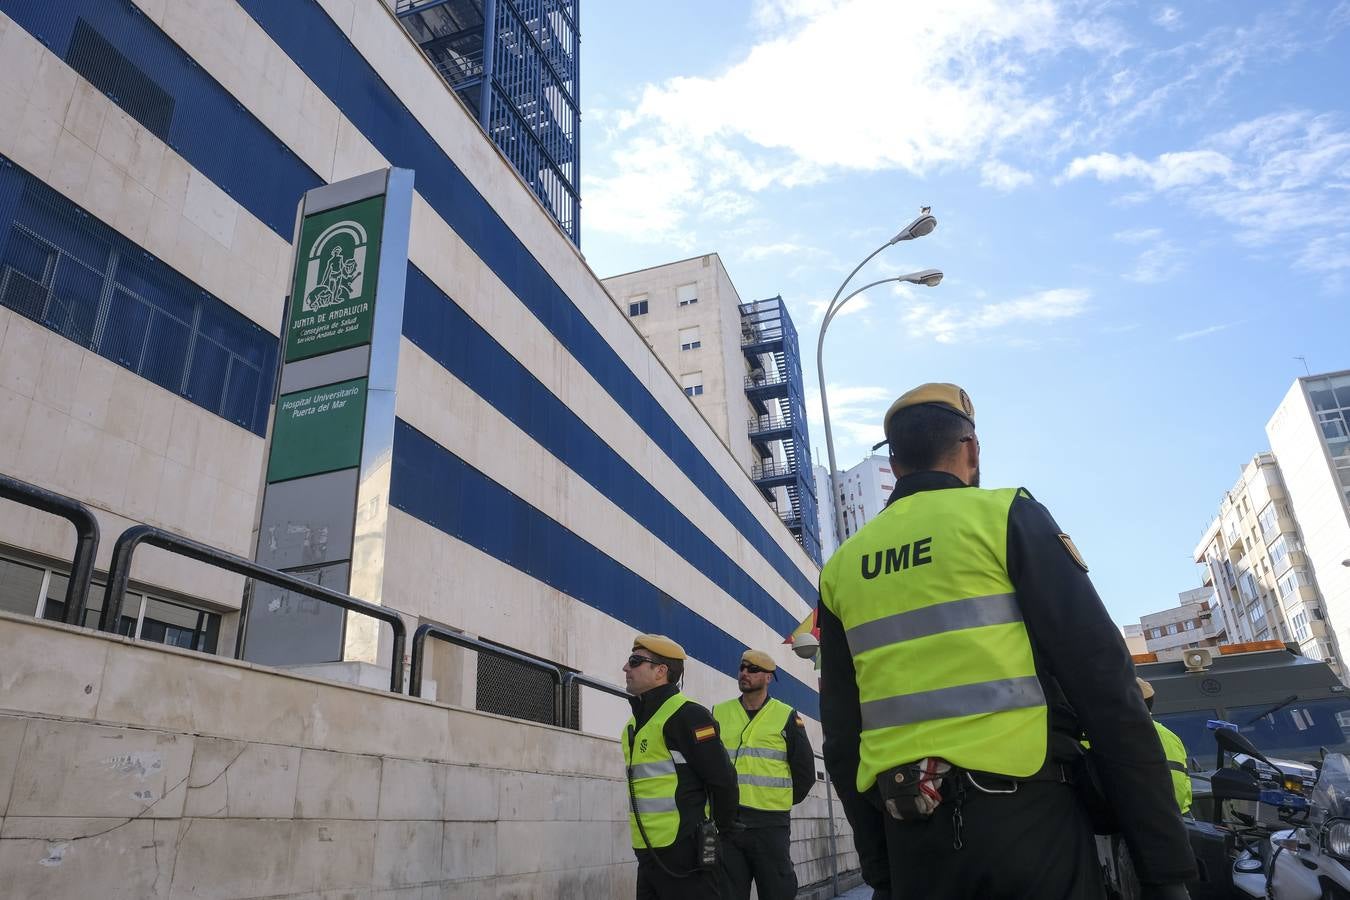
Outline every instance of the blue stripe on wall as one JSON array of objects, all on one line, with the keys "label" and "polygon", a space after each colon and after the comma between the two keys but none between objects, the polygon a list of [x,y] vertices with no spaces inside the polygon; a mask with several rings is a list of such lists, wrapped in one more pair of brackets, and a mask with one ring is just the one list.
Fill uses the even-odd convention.
[{"label": "blue stripe on wall", "polygon": [[[440,531],[466,543],[569,596],[644,633],[661,633],[677,637],[689,654],[728,674],[739,659],[745,644],[697,614],[406,423],[399,419],[396,423],[390,493],[390,504]],[[812,718],[819,719],[818,693],[784,670],[773,689],[775,695]],[[614,648],[616,661],[627,652],[626,644]]]},{"label": "blue stripe on wall", "polygon": [[417,191],[633,419],[809,604],[817,602],[816,588],[737,495],[541,265],[314,0],[239,0],[241,5],[392,165],[417,170]]},{"label": "blue stripe on wall", "polygon": [[754,579],[682,513],[484,329],[416,267],[409,262],[406,291],[404,333],[413,342],[538,443],[779,634],[788,634],[801,619],[787,611]]},{"label": "blue stripe on wall", "polygon": [[[381,80],[315,2],[304,0],[275,3],[250,1],[243,4],[393,163],[418,169],[418,190],[647,434],[810,605],[817,601],[814,586],[623,362]],[[0,9],[61,56],[66,51],[78,16],[87,19],[175,101],[169,132],[171,145],[190,163],[289,242],[295,199],[323,181],[134,6],[97,0],[71,0],[55,4],[41,0],[0,0]],[[626,498],[610,495],[622,507]],[[689,559],[701,569],[705,561]]]}]

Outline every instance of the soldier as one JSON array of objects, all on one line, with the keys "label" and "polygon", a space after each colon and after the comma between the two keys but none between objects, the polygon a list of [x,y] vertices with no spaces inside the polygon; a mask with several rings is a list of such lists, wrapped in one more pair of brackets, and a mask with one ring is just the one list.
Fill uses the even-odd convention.
[{"label": "soldier", "polygon": [[1186,898],[1184,882],[1196,876],[1195,863],[1179,816],[1163,751],[1136,684],[1131,657],[1087,576],[1087,567],[1070,538],[1025,489],[985,490],[979,487],[980,447],[970,398],[955,384],[926,384],[899,397],[882,420],[897,481],[887,507],[840,548],[821,571],[819,615],[825,760],[863,849],[887,848],[890,894],[900,897],[1066,900],[1104,896],[1091,828],[1072,786],[1080,731],[1091,741],[1102,786],[1119,820],[1147,899]]},{"label": "soldier", "polygon": [[638,635],[623,670],[634,714],[620,737],[626,765],[630,804],[630,832],[638,863],[636,894],[637,900],[690,900],[721,897],[722,874],[718,868],[700,865],[700,834],[709,802],[718,829],[728,834],[734,831],[738,799],[735,771],[718,737],[716,722],[708,711],[679,692],[678,683],[683,674],[686,653],[680,645],[663,635]]},{"label": "soldier", "polygon": [[722,739],[736,771],[740,793],[738,822],[742,829],[724,843],[723,865],[733,900],[748,900],[752,880],[760,900],[792,900],[797,894],[796,874],[790,855],[790,808],[805,798],[815,781],[814,758],[802,716],[785,703],[768,696],[769,681],[776,678],[776,661],[765,651],[747,649],[741,659],[738,676],[740,695],[715,705],[713,713],[719,725]]}]

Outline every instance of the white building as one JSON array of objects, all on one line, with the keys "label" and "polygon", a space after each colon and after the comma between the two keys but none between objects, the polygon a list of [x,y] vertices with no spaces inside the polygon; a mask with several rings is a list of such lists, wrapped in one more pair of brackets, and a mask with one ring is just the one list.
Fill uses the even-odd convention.
[{"label": "white building", "polygon": [[1145,643],[1146,652],[1165,653],[1173,659],[1178,651],[1199,647],[1213,647],[1226,642],[1227,634],[1224,619],[1218,608],[1217,595],[1211,586],[1182,592],[1179,596],[1179,605],[1141,617],[1139,628]]},{"label": "white building", "polygon": [[1295,516],[1275,454],[1265,452],[1257,454],[1243,469],[1240,478],[1221,500],[1219,511],[1194,550],[1193,559],[1203,567],[1203,584],[1214,589],[1229,639],[1234,642],[1271,639],[1298,643],[1305,656],[1328,659],[1335,665],[1337,656],[1326,623],[1318,587],[1303,551],[1299,520]]},{"label": "white building", "polygon": [[1141,625],[1136,623],[1119,626],[1128,650],[1132,654],[1142,654],[1148,652]]},{"label": "white building", "polygon": [[[1288,490],[1288,503],[1303,540],[1281,559],[1276,572],[1282,595],[1315,602],[1319,592],[1330,627],[1322,635],[1320,621],[1309,618],[1306,641],[1317,637],[1323,653],[1342,652],[1350,643],[1350,370],[1296,379],[1265,428]],[[1305,622],[1299,618],[1298,629],[1302,635]]]},{"label": "white building", "polygon": [[843,541],[854,534],[884,509],[897,480],[891,470],[889,458],[878,454],[873,454],[848,470],[840,473],[840,489],[843,512]]}]

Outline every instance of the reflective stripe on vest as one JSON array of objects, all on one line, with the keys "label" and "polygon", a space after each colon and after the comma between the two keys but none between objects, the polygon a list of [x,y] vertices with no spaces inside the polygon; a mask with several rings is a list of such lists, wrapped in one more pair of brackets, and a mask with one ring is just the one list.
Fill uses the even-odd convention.
[{"label": "reflective stripe on vest", "polygon": [[1180,811],[1185,814],[1191,807],[1193,798],[1191,781],[1186,763],[1187,753],[1185,745],[1177,735],[1163,725],[1155,721],[1154,724],[1167,759],[1175,797]]},{"label": "reflective stripe on vest", "polygon": [[680,817],[676,801],[678,781],[677,765],[685,765],[685,758],[677,751],[668,750],[664,736],[664,725],[689,699],[678,692],[665,701],[645,724],[634,732],[637,720],[630,718],[620,738],[632,794],[629,816],[631,842],[634,849],[644,849],[646,845],[638,826],[638,814],[652,848],[666,847],[674,842],[678,834]]},{"label": "reflective stripe on vest", "polygon": [[787,760],[787,747],[784,734],[793,708],[771,697],[752,719],[737,697],[714,706],[713,713],[718,722],[722,740],[737,772],[741,806],[768,811],[788,811],[792,805],[792,779]]},{"label": "reflective stripe on vest", "polygon": [[868,790],[880,772],[926,757],[940,757],[959,767],[1017,777],[1029,777],[1045,763],[1048,734],[1048,713],[1030,642],[1006,567],[1008,513],[1019,491],[957,488],[921,492],[895,501],[842,546],[827,563],[821,577],[821,601],[842,621],[858,685],[862,723],[857,788]]}]

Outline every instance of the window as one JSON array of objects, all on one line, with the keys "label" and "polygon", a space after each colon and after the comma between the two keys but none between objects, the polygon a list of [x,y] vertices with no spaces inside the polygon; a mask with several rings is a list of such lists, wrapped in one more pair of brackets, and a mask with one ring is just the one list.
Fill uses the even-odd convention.
[{"label": "window", "polygon": [[1289,553],[1300,549],[1297,540],[1285,535],[1281,535],[1269,546],[1269,552],[1273,566],[1276,572],[1281,572],[1288,563]]},{"label": "window", "polygon": [[[117,633],[143,640],[209,653],[216,653],[221,618],[219,614],[139,593],[127,592]],[[38,616],[51,621],[64,621],[68,579],[66,573],[0,557],[0,610]],[[87,628],[96,628],[101,613],[105,586],[95,580],[91,586],[82,623]]]},{"label": "window", "polygon": [[677,289],[678,307],[687,307],[698,303],[697,288],[697,284],[678,285]]},{"label": "window", "polygon": [[115,98],[117,103],[143,126],[167,143],[175,105],[175,100],[81,17],[76,23],[65,61],[101,92]]},{"label": "window", "polygon": [[644,298],[630,302],[628,308],[628,315],[633,318],[648,314],[649,309],[649,301],[644,297]]},{"label": "window", "polygon": [[1261,622],[1265,619],[1266,613],[1263,603],[1257,602],[1248,610],[1248,617],[1251,623],[1255,625]]},{"label": "window", "polygon": [[701,346],[699,327],[695,326],[690,328],[684,328],[679,330],[679,339],[681,351],[687,351],[697,349]]},{"label": "window", "polygon": [[1276,505],[1272,502],[1263,509],[1258,518],[1262,534],[1268,540],[1278,532],[1278,511]]},{"label": "window", "polygon": [[1169,635],[1174,635],[1178,633],[1178,627],[1176,623],[1171,623],[1166,626],[1166,633]]},{"label": "window", "polygon": [[1305,612],[1301,611],[1293,616],[1291,620],[1295,639],[1301,643],[1310,637],[1308,618]]},{"label": "window", "polygon": [[703,375],[702,370],[681,375],[681,384],[687,396],[692,397],[702,395],[704,391],[703,386]]},{"label": "window", "polygon": [[1294,596],[1299,587],[1312,587],[1312,580],[1307,570],[1301,567],[1294,567],[1278,579],[1278,590],[1282,599],[1288,600]]},{"label": "window", "polygon": [[13,165],[0,166],[0,240],[0,304],[211,412],[260,435],[265,434],[278,350],[278,339]]}]

